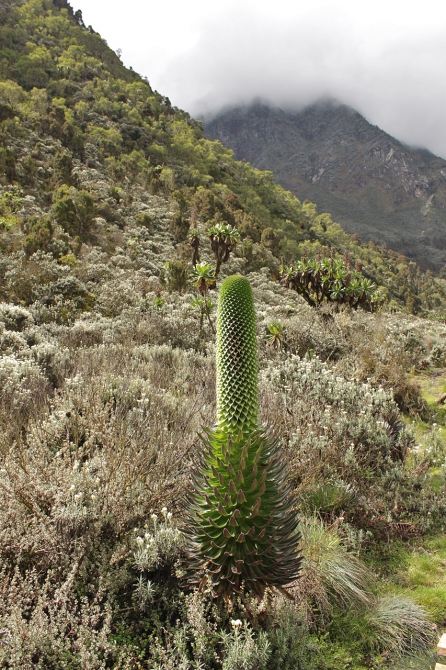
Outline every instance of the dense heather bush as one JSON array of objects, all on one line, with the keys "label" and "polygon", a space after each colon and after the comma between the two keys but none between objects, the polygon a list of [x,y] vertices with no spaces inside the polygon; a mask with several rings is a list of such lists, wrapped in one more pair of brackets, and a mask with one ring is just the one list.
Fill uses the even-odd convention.
[{"label": "dense heather bush", "polygon": [[[381,536],[384,532],[394,534],[417,532],[415,526],[426,529],[442,523],[446,500],[431,489],[424,472],[419,476],[405,464],[413,445],[413,439],[409,430],[397,422],[398,410],[390,392],[340,376],[317,358],[309,360],[278,353],[264,370],[264,403],[266,420],[274,420],[279,433],[286,436],[283,446],[291,463],[292,479],[304,505],[326,514],[344,514],[345,518],[356,526]],[[423,508],[425,513],[419,516]]]},{"label": "dense heather bush", "polygon": [[12,304],[0,303],[0,320],[4,325],[4,329],[13,331],[20,332],[34,325],[34,321],[30,312],[22,307]]}]

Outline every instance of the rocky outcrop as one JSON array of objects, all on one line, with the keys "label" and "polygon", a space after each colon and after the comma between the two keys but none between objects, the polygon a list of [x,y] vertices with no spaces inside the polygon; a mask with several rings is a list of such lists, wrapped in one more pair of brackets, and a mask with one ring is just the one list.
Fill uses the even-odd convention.
[{"label": "rocky outcrop", "polygon": [[362,239],[382,243],[413,258],[423,267],[440,267],[446,263],[446,161],[426,151],[408,147],[370,123],[356,111],[330,100],[312,105],[298,112],[288,111],[259,104],[226,110],[210,121],[204,122],[206,137],[217,139],[234,151],[237,159],[250,162],[256,168],[272,170],[277,180],[302,200],[309,199],[317,203],[319,211],[328,211],[349,233],[357,233]]}]

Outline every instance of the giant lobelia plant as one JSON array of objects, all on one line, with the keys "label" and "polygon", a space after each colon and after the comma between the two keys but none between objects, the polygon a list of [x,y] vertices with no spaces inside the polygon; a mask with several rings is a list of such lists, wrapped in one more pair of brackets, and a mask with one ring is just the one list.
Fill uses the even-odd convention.
[{"label": "giant lobelia plant", "polygon": [[301,559],[298,550],[297,518],[287,482],[284,462],[280,456],[278,444],[258,422],[258,372],[255,312],[251,287],[246,278],[236,275],[225,279],[220,290],[217,323],[217,421],[213,430],[206,430],[200,467],[195,476],[195,491],[191,501],[188,528],[188,569],[189,581],[218,597],[229,600],[243,589],[261,598],[267,587],[281,590],[298,577]]}]

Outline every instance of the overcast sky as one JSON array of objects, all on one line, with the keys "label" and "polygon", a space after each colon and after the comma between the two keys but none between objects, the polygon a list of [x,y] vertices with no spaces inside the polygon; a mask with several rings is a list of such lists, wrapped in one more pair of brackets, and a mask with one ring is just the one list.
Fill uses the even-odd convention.
[{"label": "overcast sky", "polygon": [[82,10],[84,20],[103,36],[114,50],[121,49],[123,62],[148,78],[152,87],[195,116],[216,112],[225,105],[247,103],[257,96],[282,107],[297,108],[328,95],[354,107],[369,120],[402,141],[427,148],[446,159],[446,2],[441,0],[268,0],[115,0],[71,0],[74,8]]}]

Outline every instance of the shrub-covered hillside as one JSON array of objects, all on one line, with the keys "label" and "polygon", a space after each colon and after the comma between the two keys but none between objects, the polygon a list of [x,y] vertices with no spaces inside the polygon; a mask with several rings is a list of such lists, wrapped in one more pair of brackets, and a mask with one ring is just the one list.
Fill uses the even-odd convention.
[{"label": "shrub-covered hillside", "polygon": [[[441,313],[444,299],[443,279],[418,272],[406,259],[374,246],[363,247],[310,203],[302,203],[275,184],[271,176],[238,162],[218,143],[204,140],[199,124],[151,89],[149,83],[125,68],[96,33],[63,1],[4,2],[0,4],[2,174],[0,199],[0,667],[12,670],[64,670],[189,668],[334,670],[394,667],[432,668],[436,626],[443,626],[446,597],[444,522],[446,512],[444,410],[434,400],[441,394],[446,357],[446,328],[437,320],[410,313]],[[215,423],[215,305],[221,279],[237,272],[247,277],[253,290],[259,351],[259,418],[277,436],[301,536],[301,575],[285,592],[267,588],[261,601],[247,590],[228,603],[211,597],[188,580],[185,521],[202,452],[201,432]],[[340,259],[346,250],[389,299],[378,313],[325,302],[314,308],[278,281],[281,254],[287,260],[328,255],[329,246]],[[230,227],[230,237],[221,238],[223,227]],[[216,261],[222,264],[215,280]]]},{"label": "shrub-covered hillside", "polygon": [[[2,196],[0,200],[1,230],[0,247],[5,254],[24,252],[27,259],[37,250],[49,251],[56,259],[66,255],[82,256],[88,245],[99,246],[110,256],[120,244],[122,230],[145,230],[162,215],[146,198],[157,194],[159,206],[168,214],[170,233],[175,244],[185,240],[190,226],[222,220],[237,226],[243,240],[238,253],[254,268],[269,265],[273,271],[278,267],[270,253],[279,259],[282,254],[288,259],[315,253],[313,246],[335,247],[341,254],[348,247],[351,256],[363,264],[365,273],[384,288],[393,305],[411,312],[442,311],[445,297],[444,281],[422,273],[404,257],[374,245],[362,246],[333,222],[328,214],[318,214],[314,204],[300,201],[277,185],[271,175],[234,160],[233,155],[218,142],[205,141],[200,124],[186,113],[172,107],[168,99],[152,91],[148,82],[126,68],[93,29],[85,27],[80,16],[64,0],[3,1],[0,11],[0,52],[1,72],[0,93]],[[142,263],[144,256],[135,259],[135,267]]]}]

